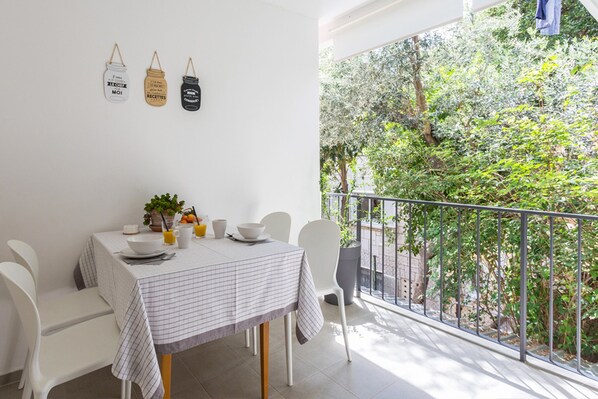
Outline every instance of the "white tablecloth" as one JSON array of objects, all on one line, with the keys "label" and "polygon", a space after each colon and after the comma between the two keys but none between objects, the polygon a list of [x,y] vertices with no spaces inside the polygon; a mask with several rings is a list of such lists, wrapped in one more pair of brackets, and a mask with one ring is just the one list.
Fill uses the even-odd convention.
[{"label": "white tablecloth", "polygon": [[113,308],[121,331],[120,345],[111,371],[119,378],[133,381],[141,387],[144,398],[161,398],[164,392],[156,354],[175,353],[209,341],[236,333],[296,310],[297,336],[300,343],[306,342],[318,333],[324,322],[317,298],[311,273],[302,248],[276,241],[251,246],[226,239],[217,240],[212,238],[193,239],[189,248],[181,250],[173,246],[176,257],[159,265],[128,265],[115,253],[127,247],[126,238],[120,231],[94,234],[88,243],[80,260],[80,265],[86,274],[96,272],[100,293]]}]

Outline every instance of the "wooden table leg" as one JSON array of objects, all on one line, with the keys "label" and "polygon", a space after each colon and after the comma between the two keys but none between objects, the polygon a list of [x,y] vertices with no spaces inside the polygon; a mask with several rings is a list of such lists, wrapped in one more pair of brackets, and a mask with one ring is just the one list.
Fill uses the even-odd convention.
[{"label": "wooden table leg", "polygon": [[171,389],[171,376],[172,354],[165,354],[161,356],[161,367],[160,365],[161,371],[162,379],[165,391],[163,399],[170,399]]},{"label": "wooden table leg", "polygon": [[261,378],[261,387],[262,399],[268,399],[268,390],[269,378],[268,374],[269,370],[269,322],[265,322],[260,325],[260,356]]}]

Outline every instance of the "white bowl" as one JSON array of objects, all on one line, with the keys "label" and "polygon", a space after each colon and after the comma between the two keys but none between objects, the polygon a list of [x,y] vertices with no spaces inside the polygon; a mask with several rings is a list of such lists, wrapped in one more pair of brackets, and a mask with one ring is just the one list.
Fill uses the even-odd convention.
[{"label": "white bowl", "polygon": [[265,229],[265,225],[257,223],[245,223],[243,224],[238,224],[237,228],[240,234],[246,239],[255,239],[259,237],[263,233]]},{"label": "white bowl", "polygon": [[162,234],[158,237],[153,235],[139,235],[127,238],[127,242],[130,248],[136,253],[141,255],[153,253],[162,247],[163,239]]}]

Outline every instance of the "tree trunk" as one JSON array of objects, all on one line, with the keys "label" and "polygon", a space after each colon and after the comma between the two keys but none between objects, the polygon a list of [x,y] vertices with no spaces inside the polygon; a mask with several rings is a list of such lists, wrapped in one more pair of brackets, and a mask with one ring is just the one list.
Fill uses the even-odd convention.
[{"label": "tree trunk", "polygon": [[428,108],[420,72],[422,62],[418,35],[411,37],[413,50],[410,54],[410,59],[413,72],[413,84],[415,89],[417,110],[422,124],[422,132],[424,139],[428,145],[433,146],[439,145],[437,141],[432,134],[432,127],[427,115]]},{"label": "tree trunk", "polygon": [[[339,178],[341,185],[341,190],[343,194],[347,194],[349,192],[348,175],[348,167],[347,162],[343,160],[339,160],[338,165]],[[341,214],[343,218],[346,216],[347,197],[343,196],[341,199]]]},{"label": "tree trunk", "polygon": [[341,189],[342,193],[348,193],[348,167],[346,161],[342,160],[338,160],[338,166],[339,178],[341,185]]}]

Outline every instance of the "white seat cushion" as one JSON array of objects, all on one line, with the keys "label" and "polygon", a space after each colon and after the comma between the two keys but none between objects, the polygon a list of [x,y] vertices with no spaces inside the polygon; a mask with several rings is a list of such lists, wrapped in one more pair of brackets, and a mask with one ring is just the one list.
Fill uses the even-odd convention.
[{"label": "white seat cushion", "polygon": [[46,300],[39,300],[38,307],[41,321],[42,335],[46,335],[60,329],[100,316],[112,313],[112,310],[106,301],[101,298],[97,287],[93,287],[62,295],[59,297]]}]

